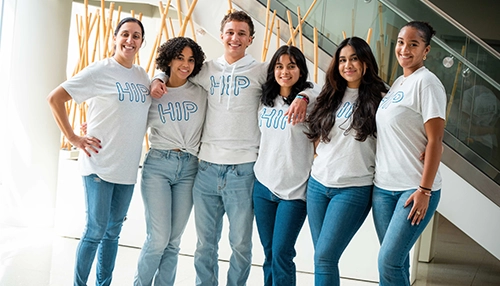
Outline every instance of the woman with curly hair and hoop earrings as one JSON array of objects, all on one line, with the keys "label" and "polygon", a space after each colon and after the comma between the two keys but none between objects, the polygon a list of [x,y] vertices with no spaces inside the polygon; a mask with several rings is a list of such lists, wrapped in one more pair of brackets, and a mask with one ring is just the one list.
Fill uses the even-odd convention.
[{"label": "woman with curly hair and hoop earrings", "polygon": [[[265,254],[265,260],[263,265],[264,275],[264,285],[268,286],[277,285],[296,285],[296,270],[293,260],[296,254],[295,243],[306,217],[306,207],[305,196],[308,177],[314,154],[314,146],[304,133],[307,129],[305,122],[293,125],[287,122],[288,117],[284,115],[295,98],[309,100],[299,95],[299,92],[313,87],[312,83],[307,81],[308,73],[306,59],[298,48],[286,45],[279,48],[273,56],[269,64],[266,81],[262,87],[261,106],[259,112],[259,127],[261,134],[259,153],[254,168],[256,178],[253,191],[254,212],[259,235]],[[308,104],[309,112],[315,104]],[[316,99],[311,96],[310,101]]]},{"label": "woman with curly hair and hoop earrings", "polygon": [[[79,160],[86,201],[86,225],[77,249],[75,267],[74,285],[86,285],[97,252],[96,285],[110,285],[118,248],[118,238],[129,207],[136,181],[144,136],[146,131],[147,115],[151,102],[149,87],[151,81],[142,67],[132,64],[144,40],[144,29],[142,23],[137,19],[129,17],[121,20],[114,33],[115,51],[112,57],[93,63],[52,91],[47,97],[57,124],[65,136],[73,145],[81,150]],[[86,101],[88,106],[87,136],[77,136],[73,131],[66,112],[65,102],[73,98],[78,103]]]},{"label": "woman with curly hair and hoop earrings", "polygon": [[375,114],[380,101],[387,88],[378,75],[378,67],[369,45],[362,38],[352,37],[341,42],[326,73],[325,83],[317,100],[316,106],[308,118],[309,128],[308,137],[315,143],[317,156],[314,160],[308,185],[307,202],[308,219],[315,251],[314,257],[315,269],[315,285],[340,285],[338,262],[344,250],[367,216],[371,206],[371,193],[373,185],[376,139],[376,131]]},{"label": "woman with curly hair and hoop earrings", "polygon": [[[446,111],[446,92],[440,80],[423,65],[430,48],[430,41],[435,32],[429,23],[414,21],[407,24],[399,31],[395,52],[399,64],[405,73],[396,80],[378,108],[376,118],[378,134],[375,174],[373,196],[373,217],[378,237],[381,244],[378,261],[380,285],[385,286],[392,285],[397,286],[410,285],[409,268],[409,251],[425,228],[436,209],[440,198],[441,178],[439,172]],[[419,160],[420,154],[425,151],[425,161]]]},{"label": "woman with curly hair and hoop earrings", "polygon": [[144,204],[147,230],[147,237],[139,257],[138,266],[134,282],[135,286],[153,285],[174,285],[176,273],[180,241],[188,221],[193,205],[192,189],[198,168],[198,155],[207,102],[205,93],[201,87],[192,83],[187,79],[199,73],[203,64],[205,56],[200,46],[190,38],[182,37],[177,37],[169,40],[158,49],[159,54],[156,60],[159,69],[169,76],[165,84],[168,88],[168,93],[159,98],[154,98],[149,112],[148,123],[150,130],[151,148],[146,156],[142,171],[141,190]]}]

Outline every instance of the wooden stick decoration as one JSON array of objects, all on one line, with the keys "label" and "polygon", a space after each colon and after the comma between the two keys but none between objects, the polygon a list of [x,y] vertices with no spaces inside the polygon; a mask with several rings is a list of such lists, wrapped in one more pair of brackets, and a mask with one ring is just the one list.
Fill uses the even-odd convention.
[{"label": "wooden stick decoration", "polygon": [[228,4],[229,8],[229,9],[227,13],[228,14],[233,12],[232,2],[233,1],[229,0],[228,1],[229,6]]},{"label": "wooden stick decoration", "polygon": [[100,18],[99,11],[97,11],[96,16],[97,20],[97,24],[95,36],[94,43],[94,48],[92,54],[92,60],[90,61],[94,62],[95,60],[95,55],[97,50],[98,50],[100,30]]},{"label": "wooden stick decoration", "polygon": [[372,33],[372,28],[370,28],[369,27],[367,36],[366,41],[369,45],[370,44]]},{"label": "wooden stick decoration", "polygon": [[318,31],[316,27],[314,27],[314,82],[317,83],[318,83],[318,50],[319,52],[318,45],[319,47],[318,40]]},{"label": "wooden stick decoration", "polygon": [[101,42],[102,40],[100,55],[99,59],[103,59],[105,56],[105,51],[107,44],[106,42],[105,44],[105,34],[107,30],[106,24],[105,9],[106,9],[105,4],[105,0],[101,0],[101,27],[102,35]]},{"label": "wooden stick decoration", "polygon": [[171,17],[167,18],[169,19],[169,21],[171,29],[172,35],[175,35],[175,32],[173,23]]},{"label": "wooden stick decoration", "polygon": [[[296,46],[295,37],[294,32],[292,19],[291,14],[289,10],[287,10],[288,26],[289,26],[290,36],[291,42],[293,46]],[[289,41],[290,43],[290,40]]]},{"label": "wooden stick decoration", "polygon": [[179,26],[182,26],[183,24],[182,13],[182,9],[180,0],[176,0],[177,4],[177,10]]},{"label": "wooden stick decoration", "polygon": [[298,6],[297,9],[298,20],[299,34],[299,46],[301,51],[303,51],[303,37],[302,30],[301,17],[300,6]]},{"label": "wooden stick decoration", "polygon": [[343,39],[345,40],[347,38],[346,33],[345,31],[342,31]]},{"label": "wooden stick decoration", "polygon": [[265,44],[263,53],[261,61],[262,59],[263,63],[265,61],[267,57],[267,53],[269,49],[271,37],[273,33],[272,33],[276,16],[277,12],[278,11],[274,10],[270,29],[268,34],[267,32],[267,37],[265,40]]},{"label": "wooden stick decoration", "polygon": [[[195,28],[194,29],[194,24],[192,18],[193,17],[190,17],[189,22],[190,27],[192,36],[194,41],[197,42]],[[189,0],[185,0],[186,7],[190,7]]]},{"label": "wooden stick decoration", "polygon": [[280,22],[278,18],[277,23],[277,30],[276,37],[277,41],[276,42],[277,46],[276,50],[277,48],[278,50],[281,45],[280,27]]},{"label": "wooden stick decoration", "polygon": [[179,35],[182,36],[184,36],[187,25],[190,19],[198,0],[194,0],[189,8],[189,9],[182,25],[180,29]]},{"label": "wooden stick decoration", "polygon": [[88,13],[88,0],[84,0],[85,9],[84,22],[84,61],[86,67],[88,64],[88,38],[89,32]]},{"label": "wooden stick decoration", "polygon": [[[121,6],[118,6],[117,17],[116,23],[115,26],[116,28],[121,20],[120,16],[122,8]],[[132,11],[133,13],[133,10]]]},{"label": "wooden stick decoration", "polygon": [[269,25],[270,4],[270,0],[267,0],[266,10],[265,27],[265,32],[263,46],[261,57],[261,61],[265,61],[266,55],[266,51],[265,53],[267,43],[266,42],[268,37],[268,33],[270,33],[268,29]]},{"label": "wooden stick decoration", "polygon": [[[306,20],[309,14],[312,10],[317,1],[318,0],[313,0],[313,1],[310,6],[306,12],[306,13],[299,24],[303,24]],[[298,25],[295,30],[293,32],[293,36],[288,40],[287,44],[288,46],[291,42],[291,39],[295,37],[298,32]]]},{"label": "wooden stick decoration", "polygon": [[113,35],[113,31],[111,25],[112,20],[113,16],[114,6],[114,2],[111,2],[110,5],[109,12],[109,16],[107,20],[106,29],[105,39],[104,42],[106,43],[104,57],[107,57],[111,55],[113,51],[109,51],[108,46],[109,48],[109,40],[110,34]]}]

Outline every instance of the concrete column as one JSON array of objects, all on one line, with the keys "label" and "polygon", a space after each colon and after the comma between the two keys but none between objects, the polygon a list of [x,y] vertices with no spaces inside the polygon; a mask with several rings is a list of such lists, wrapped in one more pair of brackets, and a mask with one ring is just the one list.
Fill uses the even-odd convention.
[{"label": "concrete column", "polygon": [[1,129],[0,162],[1,166],[0,207],[0,223],[15,226],[52,226],[54,219],[58,161],[60,140],[60,133],[54,121],[46,100],[48,93],[66,79],[66,65],[72,1],[62,0],[46,0],[42,1],[22,0],[4,0],[3,22],[1,28],[0,82],[2,103],[0,123]]}]

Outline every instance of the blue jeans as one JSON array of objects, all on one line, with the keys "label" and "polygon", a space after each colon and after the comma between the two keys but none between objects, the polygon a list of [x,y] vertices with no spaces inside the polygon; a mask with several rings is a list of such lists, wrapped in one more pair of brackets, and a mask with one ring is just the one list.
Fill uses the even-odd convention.
[{"label": "blue jeans", "polygon": [[173,285],[175,280],[180,242],[191,212],[193,203],[192,190],[198,167],[198,161],[197,157],[189,153],[170,150],[163,150],[151,149],[148,153],[142,170],[141,191],[144,204],[147,232],[147,237],[139,257],[137,270],[134,281],[134,285],[152,285],[154,277],[154,285]]},{"label": "blue jeans", "polygon": [[227,286],[245,285],[251,266],[252,233],[253,225],[252,191],[255,178],[253,170],[254,162],[235,165],[222,165],[209,163],[201,160],[193,189],[193,196],[195,215],[195,221],[198,239],[194,259],[196,274],[196,285],[218,285],[218,244],[221,237],[223,216],[226,212],[229,222],[229,240],[232,251],[229,269],[227,275]]},{"label": "blue jeans", "polygon": [[373,217],[377,233],[381,246],[378,258],[379,277],[381,286],[398,285],[396,286],[410,285],[409,270],[409,252],[416,241],[432,217],[437,207],[440,197],[441,191],[433,191],[429,203],[425,218],[417,225],[411,225],[411,221],[407,219],[413,204],[409,204],[405,209],[404,205],[409,196],[414,193],[417,189],[412,189],[405,191],[390,191],[379,188],[375,186],[373,190]]},{"label": "blue jeans", "polygon": [[265,260],[263,266],[265,286],[279,285],[296,286],[296,268],[293,260],[296,255],[295,246],[297,238],[306,218],[306,202],[302,200],[284,200],[279,198],[257,180],[255,180],[253,195],[255,217],[260,239],[265,253]]},{"label": "blue jeans", "polygon": [[134,185],[130,185],[116,184],[104,181],[94,174],[82,177],[85,192],[86,208],[86,225],[80,241],[77,248],[75,268],[74,285],[86,285],[93,262],[97,251],[96,285],[110,285],[117,252],[119,235],[129,207],[133,192]]},{"label": "blue jeans", "polygon": [[339,260],[343,252],[368,215],[371,204],[371,195],[372,185],[358,187],[330,188],[323,185],[317,181],[311,176],[308,181],[307,204],[308,219],[315,251],[314,257],[315,271],[315,285],[340,285],[340,279],[338,265]]}]

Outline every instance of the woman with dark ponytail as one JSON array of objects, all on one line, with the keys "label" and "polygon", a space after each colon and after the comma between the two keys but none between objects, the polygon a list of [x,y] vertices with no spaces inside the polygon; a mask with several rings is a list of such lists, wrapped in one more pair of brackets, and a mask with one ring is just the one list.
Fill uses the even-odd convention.
[{"label": "woman with dark ponytail", "polygon": [[[435,32],[429,23],[414,21],[407,24],[399,31],[395,52],[399,64],[405,73],[396,80],[378,108],[376,118],[378,133],[375,176],[373,194],[373,216],[378,237],[381,244],[378,261],[380,285],[384,286],[393,285],[397,286],[410,285],[409,270],[409,252],[412,247],[434,214],[440,198],[441,180],[439,168],[442,150],[446,107],[446,95],[444,87],[438,78],[423,65],[430,48],[430,41]],[[425,151],[425,158],[422,162],[418,157]]]}]

